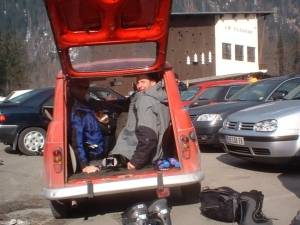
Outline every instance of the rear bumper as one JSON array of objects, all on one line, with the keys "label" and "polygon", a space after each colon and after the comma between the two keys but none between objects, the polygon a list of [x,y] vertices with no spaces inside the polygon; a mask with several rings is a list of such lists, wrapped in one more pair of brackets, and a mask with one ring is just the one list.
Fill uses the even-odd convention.
[{"label": "rear bumper", "polygon": [[[77,186],[52,189],[53,188],[45,188],[43,192],[45,197],[50,200],[72,199],[88,197],[95,196],[100,196],[113,194],[118,193],[123,193],[135,191],[149,190],[157,188],[157,177],[152,177],[148,178],[136,179],[121,181],[109,182],[98,184],[91,184],[91,187],[87,184]],[[195,183],[202,181],[204,177],[203,171],[196,171],[196,172],[177,175],[165,176],[163,178],[163,182],[165,187],[177,187]]]}]

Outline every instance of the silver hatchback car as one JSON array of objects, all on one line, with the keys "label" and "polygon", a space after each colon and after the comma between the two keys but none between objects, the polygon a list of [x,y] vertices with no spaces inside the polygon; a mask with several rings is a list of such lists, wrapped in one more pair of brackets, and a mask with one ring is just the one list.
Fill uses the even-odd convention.
[{"label": "silver hatchback car", "polygon": [[267,103],[242,110],[229,115],[223,124],[223,126],[219,131],[219,141],[223,144],[225,151],[237,157],[255,161],[258,162],[271,162],[280,163],[287,162],[296,157],[300,157],[300,86],[298,86],[285,97],[285,100]]}]

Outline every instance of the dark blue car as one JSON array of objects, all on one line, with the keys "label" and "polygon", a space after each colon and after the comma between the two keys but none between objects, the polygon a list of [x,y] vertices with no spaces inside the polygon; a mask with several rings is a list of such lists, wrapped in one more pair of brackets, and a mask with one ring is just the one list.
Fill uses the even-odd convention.
[{"label": "dark blue car", "polygon": [[[0,103],[0,142],[11,146],[13,150],[18,150],[26,155],[40,155],[43,149],[48,125],[52,117],[54,90],[54,88],[44,88],[42,89],[34,89],[24,94]],[[90,87],[89,91],[91,107],[98,111],[100,110],[108,114],[110,118],[110,129],[103,131],[108,138],[105,144],[109,145],[114,142],[112,134],[115,131],[117,118],[120,113],[128,111],[129,101],[122,95],[107,87]],[[109,149],[110,145],[105,148]]]},{"label": "dark blue car", "polygon": [[36,89],[11,99],[5,101],[0,104],[0,142],[11,146],[13,150],[18,150],[27,155],[36,155],[40,153],[44,146],[46,130],[50,119],[42,113],[43,106],[53,106],[53,100],[54,88],[43,88],[41,89]]}]

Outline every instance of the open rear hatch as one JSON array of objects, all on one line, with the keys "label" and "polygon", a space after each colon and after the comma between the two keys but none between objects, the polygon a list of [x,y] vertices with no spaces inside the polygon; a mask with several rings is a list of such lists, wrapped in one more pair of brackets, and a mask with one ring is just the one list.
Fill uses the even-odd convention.
[{"label": "open rear hatch", "polygon": [[168,26],[171,0],[45,0],[45,2],[54,35],[58,53],[60,57],[63,73],[68,76],[75,77],[85,77],[127,75],[131,75],[143,72],[153,72],[161,70],[165,68],[167,38],[168,38]]}]

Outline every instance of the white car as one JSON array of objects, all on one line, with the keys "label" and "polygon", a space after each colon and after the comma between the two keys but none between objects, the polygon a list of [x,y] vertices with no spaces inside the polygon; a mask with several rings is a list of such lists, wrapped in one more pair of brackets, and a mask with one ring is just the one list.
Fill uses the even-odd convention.
[{"label": "white car", "polygon": [[225,151],[237,157],[258,162],[288,162],[292,159],[299,158],[300,154],[300,100],[300,86],[298,86],[285,97],[286,100],[271,102],[248,108],[242,110],[229,115],[223,124],[223,128],[219,130],[219,141],[223,144]]}]

